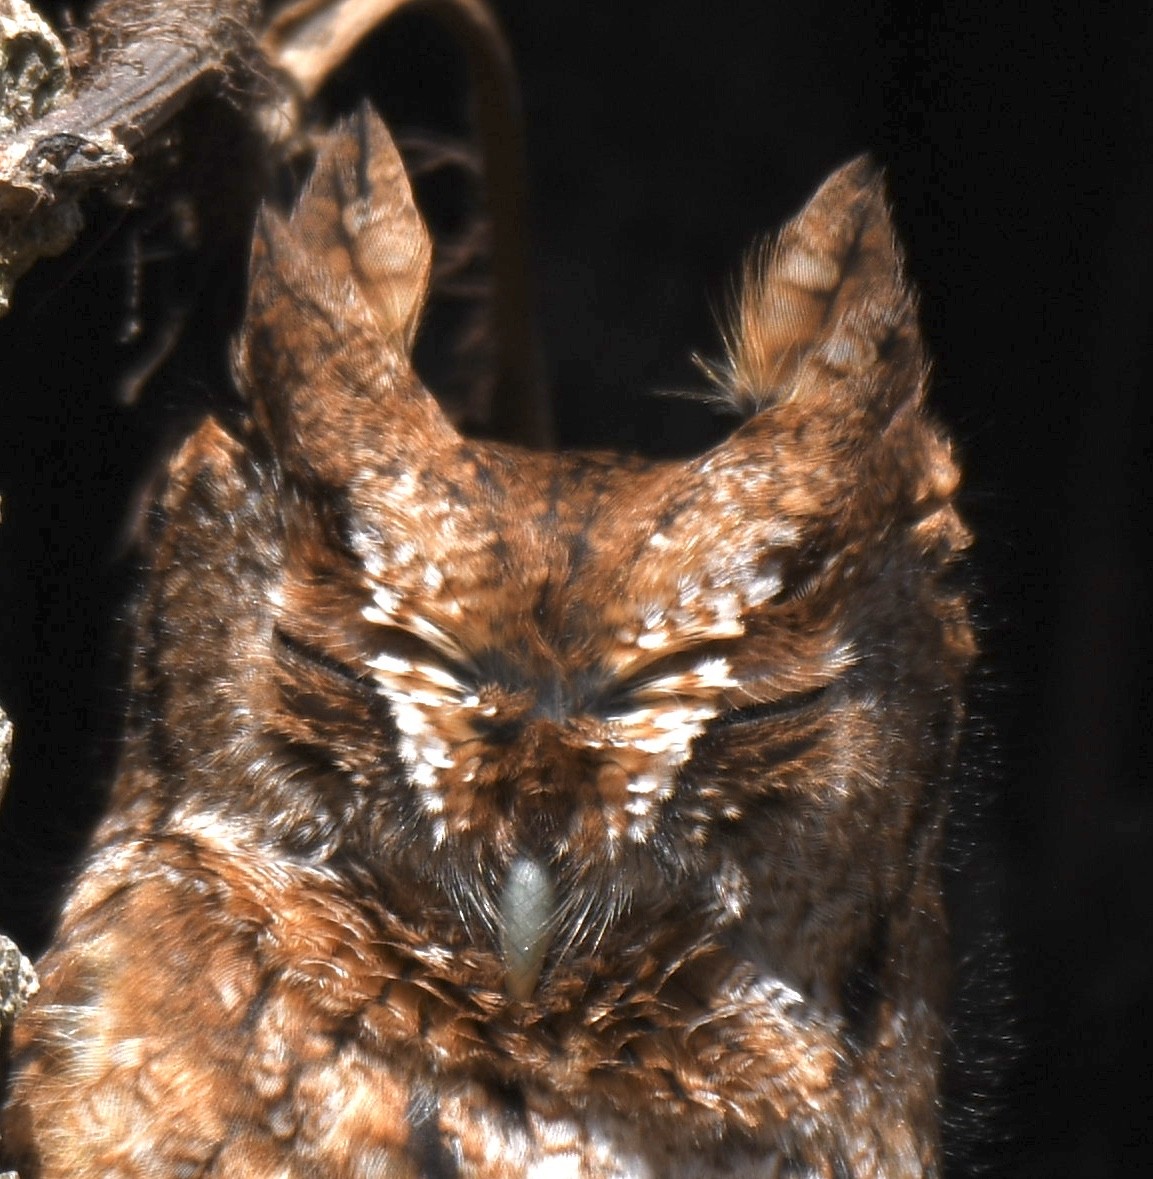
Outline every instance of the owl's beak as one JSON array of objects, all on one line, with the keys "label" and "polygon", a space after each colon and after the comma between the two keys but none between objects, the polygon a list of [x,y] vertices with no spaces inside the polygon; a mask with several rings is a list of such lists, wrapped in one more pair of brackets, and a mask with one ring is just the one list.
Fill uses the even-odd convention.
[{"label": "owl's beak", "polygon": [[549,870],[533,857],[522,855],[512,861],[500,896],[501,948],[506,970],[506,990],[512,999],[525,1002],[532,998],[555,928],[555,891]]}]

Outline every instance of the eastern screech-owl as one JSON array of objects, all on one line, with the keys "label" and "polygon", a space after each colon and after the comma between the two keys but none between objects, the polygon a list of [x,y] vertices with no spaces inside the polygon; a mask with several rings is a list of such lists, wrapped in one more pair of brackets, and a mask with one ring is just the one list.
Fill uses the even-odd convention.
[{"label": "eastern screech-owl", "polygon": [[127,740],[110,807],[41,969],[42,992],[18,1024],[4,1135],[24,1179],[96,1176],[687,1176],[913,1177],[938,1174],[937,1079],[948,958],[937,862],[972,632],[950,569],[967,536],[952,506],[958,479],[948,443],[921,408],[926,363],[878,177],[864,160],[842,167],[747,270],[715,380],[745,421],[728,439],[691,461],[655,462],[598,453],[537,453],[460,436],[410,365],[432,252],[397,153],[381,121],[365,112],[328,137],[295,212],[260,216],[235,367],[248,412],[240,430],[207,419],[174,457],[150,514]]}]

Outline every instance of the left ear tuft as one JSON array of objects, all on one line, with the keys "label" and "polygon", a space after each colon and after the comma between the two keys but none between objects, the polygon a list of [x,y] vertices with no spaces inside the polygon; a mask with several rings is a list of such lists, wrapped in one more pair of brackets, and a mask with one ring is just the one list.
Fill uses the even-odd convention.
[{"label": "left ear tuft", "polygon": [[904,281],[903,264],[884,197],[882,177],[869,158],[861,157],[836,170],[777,238],[750,255],[726,334],[727,356],[708,370],[726,399],[747,417],[784,400],[803,396],[809,388],[856,378],[864,389],[901,386],[906,396],[914,394],[924,368],[913,300]]}]

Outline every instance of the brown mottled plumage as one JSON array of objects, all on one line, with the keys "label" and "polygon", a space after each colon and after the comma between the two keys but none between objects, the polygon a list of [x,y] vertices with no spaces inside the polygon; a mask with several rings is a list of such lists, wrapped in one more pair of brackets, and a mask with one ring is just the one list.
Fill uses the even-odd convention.
[{"label": "brown mottled plumage", "polygon": [[947,952],[936,862],[972,633],[948,569],[967,536],[951,505],[957,479],[948,444],[921,408],[925,360],[877,174],[862,160],[840,169],[749,270],[717,379],[748,417],[729,439],[689,462],[648,462],[609,455],[534,453],[460,437],[411,369],[410,348],[423,305],[430,249],[394,147],[380,120],[365,112],[330,137],[295,213],[261,217],[235,369],[251,413],[238,435],[208,419],[176,454],[150,517],[149,572],[139,601],[130,734],[110,809],[41,967],[42,990],[18,1025],[4,1136],[25,1179],[100,1176],[688,1176],[914,1177],[938,1175],[937,1079]]}]

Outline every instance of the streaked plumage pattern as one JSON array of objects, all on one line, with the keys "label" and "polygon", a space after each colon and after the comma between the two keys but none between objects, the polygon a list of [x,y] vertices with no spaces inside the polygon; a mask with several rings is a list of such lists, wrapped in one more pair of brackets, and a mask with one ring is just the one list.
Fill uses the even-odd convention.
[{"label": "streaked plumage pattern", "polygon": [[431,250],[389,133],[367,110],[331,134],[292,217],[265,211],[257,230],[235,373],[249,412],[240,431],[207,419],[173,458],[149,519],[126,750],[109,810],[41,968],[42,992],[19,1022],[3,1135],[25,1179],[97,1176],[786,1176],[827,1179],[938,1174],[937,1080],[948,949],[936,866],[972,632],[950,568],[968,539],[952,505],[958,478],[947,441],[922,408],[925,359],[878,177],[865,160],[842,167],[749,269],[715,377],[746,419],[727,440],[694,460],[658,463],[606,454],[539,454],[459,436],[411,369],[410,350],[425,296]]}]

